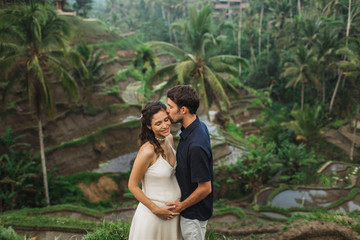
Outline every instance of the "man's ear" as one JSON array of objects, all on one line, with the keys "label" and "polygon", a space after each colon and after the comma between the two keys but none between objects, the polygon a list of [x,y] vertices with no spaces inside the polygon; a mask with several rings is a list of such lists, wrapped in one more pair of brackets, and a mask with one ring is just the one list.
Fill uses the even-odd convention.
[{"label": "man's ear", "polygon": [[180,110],[182,114],[184,114],[188,113],[188,108],[184,106],[182,106]]}]

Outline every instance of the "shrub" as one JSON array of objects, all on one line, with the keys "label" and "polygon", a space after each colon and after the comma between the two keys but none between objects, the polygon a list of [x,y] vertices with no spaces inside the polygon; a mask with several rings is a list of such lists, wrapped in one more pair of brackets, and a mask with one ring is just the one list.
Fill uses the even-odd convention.
[{"label": "shrub", "polygon": [[23,238],[16,234],[14,230],[10,227],[7,229],[1,226],[0,227],[0,239],[3,240],[22,240]]},{"label": "shrub", "polygon": [[129,232],[130,228],[130,224],[129,224],[125,222],[106,222],[104,221],[101,227],[100,227],[93,232],[88,234],[81,239],[84,240],[123,240],[128,239]]}]

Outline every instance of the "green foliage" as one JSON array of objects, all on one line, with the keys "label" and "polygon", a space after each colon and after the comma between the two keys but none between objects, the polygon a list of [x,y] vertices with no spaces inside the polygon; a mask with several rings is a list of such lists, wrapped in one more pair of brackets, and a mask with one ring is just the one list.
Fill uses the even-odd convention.
[{"label": "green foliage", "polygon": [[290,113],[294,120],[287,122],[282,123],[282,126],[286,127],[291,132],[295,134],[297,141],[304,142],[308,147],[323,138],[324,132],[324,124],[321,113],[322,109],[321,106],[310,107],[309,105],[305,105],[305,107],[303,111],[295,107]]},{"label": "green foliage", "polygon": [[123,196],[128,198],[135,199],[134,195],[132,194],[128,188],[126,188],[125,190],[125,194],[124,192]]},{"label": "green foliage", "polygon": [[14,137],[12,135],[12,131],[11,127],[7,127],[5,131],[4,136],[0,136],[0,142],[1,146],[5,147],[8,151],[9,150],[15,147],[26,146],[31,146],[28,144],[23,142],[19,143],[18,140],[19,140],[25,136],[26,135],[21,135]]},{"label": "green foliage", "polygon": [[76,0],[74,4],[73,5],[74,10],[76,11],[77,15],[84,17],[87,17],[88,13],[90,12],[92,8],[92,4],[93,0]]},{"label": "green foliage", "polygon": [[78,85],[82,87],[82,94],[85,99],[92,93],[99,90],[99,84],[102,83],[105,76],[103,69],[105,62],[100,59],[102,51],[98,50],[96,51],[85,43],[75,45],[76,52],[80,54],[85,64],[87,71],[83,71],[80,69],[74,69],[74,77],[77,81]]},{"label": "green foliage", "polygon": [[240,168],[240,180],[246,183],[245,187],[250,191],[255,191],[259,190],[260,186],[265,183],[270,177],[269,172],[271,168],[274,163],[275,157],[274,152],[276,146],[274,142],[264,142],[264,140],[261,136],[250,135],[245,143],[245,150],[243,159],[237,162]]},{"label": "green foliage", "polygon": [[[69,49],[67,49],[71,32],[71,27],[67,22],[59,18],[55,12],[46,5],[32,3],[29,5],[23,5],[15,6],[1,10],[0,29],[3,33],[0,38],[1,51],[4,57],[0,59],[1,78],[9,81],[5,92],[5,96],[9,95],[15,85],[20,84],[26,89],[30,104],[39,115],[42,109],[41,106],[48,111],[50,116],[54,117],[56,112],[55,106],[55,102],[52,95],[49,75],[61,83],[69,98],[77,99],[78,95],[77,86],[73,78],[69,73],[69,69],[75,66],[82,70],[84,66],[79,56]],[[3,101],[7,100],[4,96]]]},{"label": "green foliage", "polygon": [[320,181],[322,185],[328,186],[332,186],[334,182],[334,180],[333,176],[328,176],[324,174],[321,174],[320,177]]},{"label": "green foliage", "polygon": [[66,177],[67,181],[69,181],[71,184],[76,185],[81,182],[84,183],[86,183],[97,182],[102,175],[101,173],[91,172],[82,172],[80,173],[79,173],[69,176]]},{"label": "green foliage", "polygon": [[32,150],[25,150],[27,149],[18,150],[19,147],[27,147],[30,145],[22,142],[18,142],[24,135],[13,137],[11,132],[11,128],[9,127],[5,130],[4,136],[0,136],[0,148],[2,152],[0,156],[0,181],[2,190],[0,194],[0,211],[13,209],[17,207],[20,207],[26,204],[30,196],[37,192],[36,185],[38,176],[37,173],[40,167],[39,164],[34,161],[32,157]]},{"label": "green foliage", "polygon": [[0,227],[0,239],[3,240],[22,240],[23,238],[21,236],[17,235],[15,231],[14,232],[13,228],[9,227],[7,229],[1,226]]},{"label": "green foliage", "polygon": [[130,224],[123,222],[106,222],[104,221],[101,226],[97,227],[97,229],[93,232],[88,234],[81,239],[83,240],[124,240],[128,239],[129,232],[130,228]]},{"label": "green foliage", "polygon": [[207,229],[205,239],[210,240],[230,240],[234,238],[229,238],[224,235],[217,233],[215,231],[211,226],[210,229]]},{"label": "green foliage", "polygon": [[271,88],[272,86],[279,77],[280,73],[280,56],[278,52],[276,51],[271,51],[269,56],[264,56],[260,58],[259,62],[255,67],[254,71],[250,72],[245,82],[246,85],[255,89]]},{"label": "green foliage", "polygon": [[244,187],[244,183],[240,183],[237,176],[239,170],[234,163],[230,165],[222,165],[214,166],[214,190],[215,198],[238,199],[244,196],[246,192]]},{"label": "green foliage", "polygon": [[271,176],[271,170],[275,162],[276,156],[274,153],[276,146],[274,142],[265,142],[263,138],[259,136],[250,135],[248,139],[242,139],[245,149],[242,157],[238,158],[237,162],[226,165],[221,165],[215,168],[214,169],[215,180],[214,184],[215,188],[215,193],[219,194],[219,197],[228,197],[241,196],[241,194],[245,194],[251,192],[255,192],[259,189],[261,185],[266,183]]},{"label": "green foliage", "polygon": [[[217,103],[220,107],[222,102],[228,108],[230,104],[228,97],[229,93],[233,94],[237,91],[227,78],[236,78],[239,74],[238,69],[239,65],[247,67],[247,61],[240,57],[232,55],[217,55],[212,51],[216,45],[220,43],[214,33],[212,27],[212,9],[208,5],[199,10],[194,7],[189,8],[189,15],[186,21],[179,23],[174,23],[172,29],[176,30],[184,36],[185,46],[182,48],[169,43],[161,42],[149,42],[148,46],[155,49],[159,49],[161,54],[165,53],[174,57],[178,63],[170,63],[160,68],[152,77],[152,81],[168,76],[170,77],[167,83],[164,87],[168,87],[177,84],[190,84],[197,90],[200,96],[206,112],[213,103]],[[229,74],[232,77],[224,77],[223,73]]]},{"label": "green foliage", "polygon": [[[41,167],[40,163],[33,159],[33,150],[20,149],[25,146],[28,147],[27,143],[18,142],[23,136],[12,137],[11,128],[7,128],[6,132],[0,138],[0,147],[3,153],[0,157],[0,181],[2,188],[0,195],[0,211],[22,208],[26,206],[31,207],[38,207],[44,205],[44,189],[42,185],[42,178],[39,174]],[[54,176],[55,169],[53,169],[47,173],[51,202],[54,204],[59,204],[76,202],[88,204],[79,188],[62,176]]]},{"label": "green foliage", "polygon": [[241,128],[237,127],[234,123],[230,122],[226,122],[226,127],[225,125],[226,131],[224,131],[236,139],[240,141],[244,138],[244,134]]},{"label": "green foliage", "polygon": [[343,213],[328,211],[326,211],[317,210],[307,214],[298,213],[292,214],[290,218],[289,217],[288,222],[293,222],[298,219],[303,219],[307,221],[313,220],[328,221],[335,222],[342,225],[347,226],[348,226],[351,224],[346,220],[347,219],[340,217],[345,215]]},{"label": "green foliage", "polygon": [[[111,58],[116,56],[118,51],[121,50],[133,49],[137,45],[140,43],[139,39],[135,36],[130,36],[119,40],[112,40],[108,42],[103,42],[103,41],[91,45],[89,45],[95,49],[100,49],[102,50],[104,54],[108,54]],[[128,61],[132,59],[127,59]]]},{"label": "green foliage", "polygon": [[48,172],[49,192],[50,197],[51,201],[50,202],[55,205],[59,204],[72,203],[86,204],[87,202],[80,188],[73,184],[69,181],[68,182],[67,177],[61,176],[53,176],[53,175],[56,170],[57,169],[52,169],[52,170]]},{"label": "green foliage", "polygon": [[308,177],[315,173],[316,165],[317,161],[315,159],[314,152],[308,152],[304,144],[297,145],[287,142],[289,141],[285,141],[281,143],[281,144],[277,151],[278,151],[278,159],[281,164],[280,170],[282,176],[279,181],[283,180],[287,183],[294,184],[305,184],[307,179],[314,180]]},{"label": "green foliage", "polygon": [[89,221],[72,218],[56,217],[37,215],[29,216],[20,211],[21,212],[15,211],[7,212],[1,215],[0,216],[1,223],[4,225],[18,226],[29,227],[33,228],[41,226],[55,228],[60,226],[64,228],[73,228],[80,229],[93,230],[100,224],[93,221]]}]

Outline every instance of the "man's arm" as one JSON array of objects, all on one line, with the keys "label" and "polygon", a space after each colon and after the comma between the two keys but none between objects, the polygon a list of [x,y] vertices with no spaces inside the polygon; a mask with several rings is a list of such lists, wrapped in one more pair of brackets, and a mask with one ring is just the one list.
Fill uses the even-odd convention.
[{"label": "man's arm", "polygon": [[209,195],[212,192],[211,181],[206,181],[208,182],[200,182],[199,181],[198,186],[192,194],[182,202],[173,202],[166,204],[169,205],[175,205],[176,207],[174,210],[178,212],[181,212],[191,206],[199,202]]}]

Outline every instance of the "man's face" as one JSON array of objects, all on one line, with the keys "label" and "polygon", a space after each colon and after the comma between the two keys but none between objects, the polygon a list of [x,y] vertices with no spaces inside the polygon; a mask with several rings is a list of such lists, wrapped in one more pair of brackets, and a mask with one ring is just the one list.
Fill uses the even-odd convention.
[{"label": "man's face", "polygon": [[169,117],[172,123],[182,123],[183,119],[183,117],[181,113],[180,114],[180,109],[178,107],[175,102],[168,98],[167,105],[168,105],[166,110],[169,115]]}]

